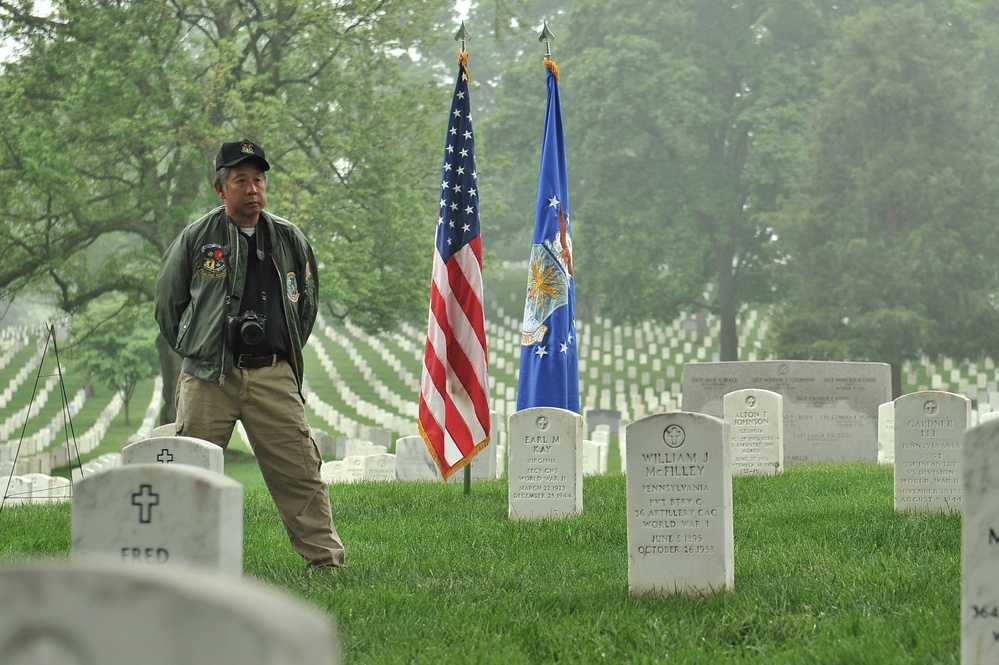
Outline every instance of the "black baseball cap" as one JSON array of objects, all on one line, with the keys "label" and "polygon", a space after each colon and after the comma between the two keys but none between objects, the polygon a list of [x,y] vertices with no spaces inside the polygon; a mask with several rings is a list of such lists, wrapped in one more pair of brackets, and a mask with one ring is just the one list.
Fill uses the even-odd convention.
[{"label": "black baseball cap", "polygon": [[265,157],[264,149],[260,144],[244,137],[241,141],[224,142],[216,155],[215,164],[216,171],[224,167],[231,167],[247,159],[256,159],[264,172],[269,170],[270,166]]}]

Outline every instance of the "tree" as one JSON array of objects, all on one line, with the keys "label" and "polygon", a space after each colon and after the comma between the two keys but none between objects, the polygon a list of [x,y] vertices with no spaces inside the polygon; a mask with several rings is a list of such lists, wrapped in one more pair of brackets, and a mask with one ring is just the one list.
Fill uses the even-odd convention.
[{"label": "tree", "polygon": [[[721,358],[738,359],[737,314],[745,303],[770,297],[762,267],[770,263],[774,230],[762,222],[761,214],[774,209],[800,158],[807,109],[815,94],[820,53],[834,24],[818,2],[791,0],[736,2],[713,0],[674,0],[652,3],[639,0],[584,0],[571,4],[558,47],[565,122],[580,309],[626,321],[648,319],[671,320],[681,308],[710,307],[721,319]],[[503,129],[518,146],[523,115],[509,107]]]},{"label": "tree", "polygon": [[816,110],[809,162],[799,187],[774,218],[785,254],[785,295],[775,322],[777,352],[791,358],[867,360],[892,363],[895,395],[900,393],[899,368],[904,361],[925,354],[959,358],[999,352],[995,331],[999,323],[994,299],[999,282],[994,261],[997,237],[994,221],[999,200],[994,109],[994,84],[981,35],[996,34],[996,19],[966,3],[939,3],[930,10],[920,3],[904,1],[888,7],[869,9],[846,23],[836,58],[830,60],[825,74],[823,100]]},{"label": "tree", "polygon": [[136,388],[141,382],[158,375],[159,365],[155,342],[158,332],[152,319],[152,308],[149,302],[139,305],[130,305],[122,295],[113,294],[89,303],[84,313],[74,319],[72,330],[73,344],[69,351],[75,363],[89,375],[90,379],[100,381],[120,395],[122,399],[126,425],[131,425],[130,404]]},{"label": "tree", "polygon": [[[354,321],[372,332],[425,316],[436,180],[437,137],[429,122],[437,111],[436,86],[429,74],[423,83],[403,84],[400,70],[410,46],[435,31],[436,10],[420,0],[361,0],[349,3],[273,0],[168,0],[156,3],[103,0],[55,0],[49,18],[32,17],[30,1],[0,2],[0,34],[23,45],[17,59],[4,65],[0,82],[0,209],[7,223],[0,228],[0,296],[47,292],[63,310],[74,314],[105,293],[123,293],[138,301],[149,301],[160,255],[182,228],[218,202],[210,187],[212,158],[221,141],[247,135],[265,144],[271,164],[270,209],[298,223],[314,241],[320,263],[321,294],[329,316]],[[178,359],[160,342],[161,362],[167,398],[162,420],[171,420]]]}]

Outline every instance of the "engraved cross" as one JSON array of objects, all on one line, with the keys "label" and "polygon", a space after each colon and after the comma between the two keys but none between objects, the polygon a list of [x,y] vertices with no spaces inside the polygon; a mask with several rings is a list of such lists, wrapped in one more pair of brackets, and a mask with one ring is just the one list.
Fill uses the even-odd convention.
[{"label": "engraved cross", "polygon": [[159,504],[159,495],[153,493],[150,484],[141,484],[139,492],[132,494],[132,505],[139,506],[140,523],[151,523],[151,508]]}]

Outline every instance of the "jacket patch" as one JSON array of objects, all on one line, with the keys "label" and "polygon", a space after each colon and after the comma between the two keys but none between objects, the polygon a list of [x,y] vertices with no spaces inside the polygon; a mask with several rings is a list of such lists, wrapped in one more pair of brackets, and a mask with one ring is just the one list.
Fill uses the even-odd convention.
[{"label": "jacket patch", "polygon": [[297,303],[300,297],[300,294],[298,286],[297,277],[293,271],[286,274],[286,290],[288,299],[293,303]]},{"label": "jacket patch", "polygon": [[201,264],[197,267],[201,275],[212,278],[223,277],[227,275],[227,266],[222,248],[218,243],[210,243],[202,246],[201,251]]}]

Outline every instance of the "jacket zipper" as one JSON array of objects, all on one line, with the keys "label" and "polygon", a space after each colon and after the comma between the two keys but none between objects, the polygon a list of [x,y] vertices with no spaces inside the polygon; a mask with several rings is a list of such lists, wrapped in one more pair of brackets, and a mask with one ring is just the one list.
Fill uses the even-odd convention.
[{"label": "jacket zipper", "polygon": [[[225,373],[225,358],[228,334],[228,316],[232,295],[231,293],[227,293],[224,303],[224,308],[222,320],[223,327],[222,332],[222,338],[219,385],[224,387]],[[235,259],[234,264],[238,267],[238,258],[239,236],[237,232],[233,246],[235,247],[234,254]],[[227,218],[226,223],[226,229],[227,239],[231,239],[231,230]],[[231,263],[226,269],[231,271],[234,269]],[[234,284],[237,276],[235,272],[232,272]]]}]

